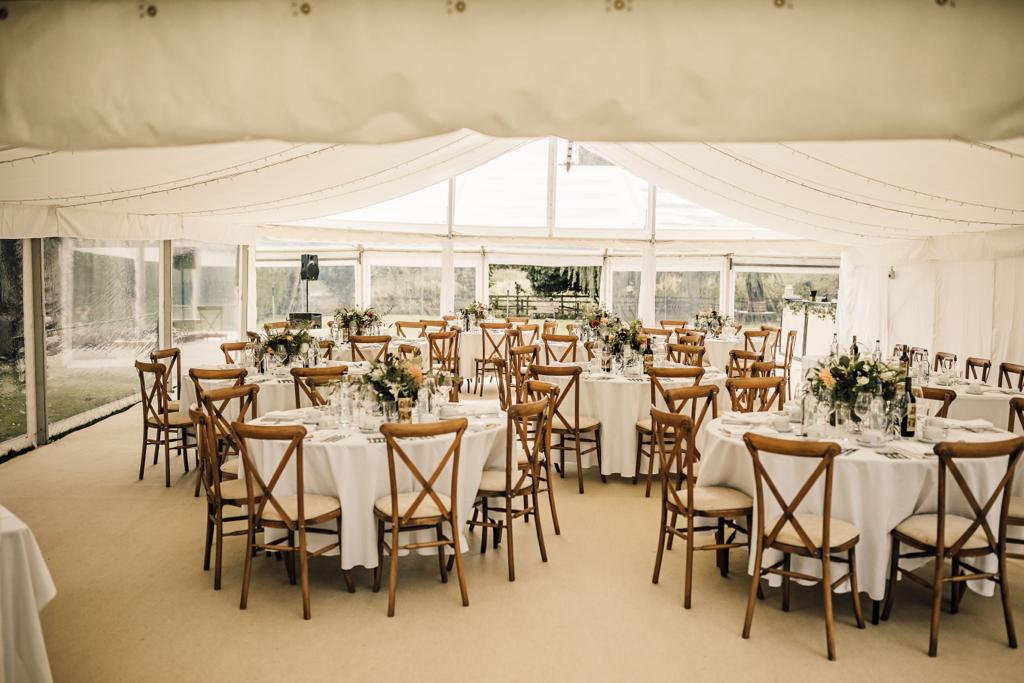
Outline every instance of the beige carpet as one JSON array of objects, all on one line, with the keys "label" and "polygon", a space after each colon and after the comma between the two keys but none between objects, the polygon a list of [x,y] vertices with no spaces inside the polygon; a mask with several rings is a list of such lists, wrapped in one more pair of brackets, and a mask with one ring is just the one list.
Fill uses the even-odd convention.
[{"label": "beige carpet", "polygon": [[[174,462],[174,487],[163,487],[163,465],[148,468],[144,482],[137,481],[140,416],[133,409],[0,466],[0,500],[33,528],[59,590],[41,617],[56,681],[265,680],[508,680],[749,680],[1022,680],[1024,653],[1007,649],[999,601],[968,594],[958,615],[943,614],[939,659],[927,658],[928,598],[922,590],[903,585],[891,622],[857,630],[847,597],[837,599],[837,662],[826,661],[820,593],[812,588],[797,588],[791,613],[780,612],[778,590],[757,606],[751,640],[740,639],[747,587],[744,552],[733,558],[730,578],[719,578],[710,552],[695,557],[694,606],[688,611],[682,608],[682,552],[668,552],[660,586],[651,583],[658,517],[658,501],[617,477],[602,485],[594,471],[586,473],[587,494],[577,495],[574,479],[567,478],[557,487],[563,533],[557,538],[547,526],[549,563],[541,564],[530,528],[517,524],[517,581],[506,581],[504,552],[468,553],[466,565],[471,606],[462,608],[456,583],[440,584],[434,559],[414,558],[400,561],[397,617],[386,618],[386,592],[371,593],[369,570],[356,570],[357,593],[345,593],[336,558],[321,558],[311,567],[313,621],[302,621],[300,590],[287,584],[282,563],[257,557],[248,611],[238,610],[242,539],[227,539],[223,591],[213,591],[211,574],[202,572],[203,502],[192,497],[193,474],[182,480],[180,459]],[[1010,574],[1020,596],[1024,590],[1024,572],[1019,563]],[[1024,600],[1017,599],[1019,621],[1024,629]]]}]

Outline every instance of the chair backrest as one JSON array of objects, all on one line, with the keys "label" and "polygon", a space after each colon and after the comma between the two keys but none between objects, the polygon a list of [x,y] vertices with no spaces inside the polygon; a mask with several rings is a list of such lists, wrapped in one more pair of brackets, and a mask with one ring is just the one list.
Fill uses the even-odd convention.
[{"label": "chair backrest", "polygon": [[448,320],[443,319],[437,320],[423,319],[419,321],[424,327],[420,335],[424,337],[432,331],[445,331],[448,327]]},{"label": "chair backrest", "polygon": [[979,368],[981,372],[980,380],[987,383],[992,364],[990,360],[978,357],[968,357],[965,362],[965,379],[979,379],[978,374]]},{"label": "chair backrest", "polygon": [[797,334],[797,330],[792,330],[787,333],[783,365],[787,369],[791,368],[792,362],[795,352],[795,347]]},{"label": "chair backrest", "polygon": [[674,380],[692,380],[692,386],[698,385],[705,372],[702,367],[665,368],[651,367],[648,372],[650,387],[650,400],[652,406],[658,405],[658,398],[665,400],[666,389],[664,382]]},{"label": "chair backrest", "polygon": [[[550,448],[551,420],[554,403],[553,398],[549,395],[543,398],[511,405],[508,410],[507,417],[505,464],[505,491],[511,492],[521,488],[527,477],[539,478],[542,460]],[[520,449],[526,457],[529,466],[527,471],[520,471],[515,453]]]},{"label": "chair backrest", "polygon": [[765,331],[769,332],[765,349],[765,357],[774,360],[778,354],[781,343],[782,328],[777,326],[764,324],[760,326],[761,331]]},{"label": "chair backrest", "polygon": [[405,360],[412,360],[418,355],[423,354],[419,346],[415,344],[401,343],[398,347],[398,354]]},{"label": "chair backrest", "polygon": [[161,363],[157,362],[148,363],[141,361],[135,361],[135,367],[139,377],[142,402],[144,423],[155,421],[166,425],[168,421],[168,407],[169,399],[166,385],[167,367]]},{"label": "chair backrest", "polygon": [[[545,363],[558,362],[574,362],[577,360],[576,355],[576,348],[578,339],[575,335],[569,334],[564,335],[554,334],[542,335],[545,357]],[[566,345],[561,350],[556,346],[562,344]]]},{"label": "chair backrest", "polygon": [[675,330],[677,343],[704,346],[705,344],[706,332],[699,330],[695,330],[683,328],[678,328]]},{"label": "chair backrest", "polygon": [[208,499],[212,502],[221,500],[221,492],[220,488],[222,479],[221,465],[223,461],[217,448],[214,433],[212,419],[200,407],[191,407],[188,412],[193,425],[198,458],[204,464],[200,471],[201,480]]},{"label": "chair backrest", "polygon": [[[758,534],[768,548],[774,545],[779,534],[788,523],[802,542],[801,551],[813,557],[819,557],[821,552],[828,553],[831,546],[830,531],[834,460],[841,450],[836,442],[808,442],[770,437],[749,432],[742,436],[753,461],[755,480],[755,500]],[[763,459],[764,453],[782,456],[814,459],[818,461],[802,485],[793,496],[787,497],[780,491]],[[823,519],[821,546],[816,544],[796,516],[801,504],[823,476],[824,482],[820,515]],[[781,513],[770,529],[766,528],[766,503],[765,486],[770,491],[772,503],[779,506]]]},{"label": "chair backrest", "polygon": [[496,359],[506,359],[507,355],[507,337],[511,328],[511,324],[506,322],[485,322],[479,324],[481,332],[482,354],[480,358],[482,360],[488,361]]},{"label": "chair backrest", "polygon": [[726,380],[726,388],[730,398],[732,410],[743,413],[756,412],[765,412],[773,409],[773,404],[777,404],[777,409],[782,411],[784,403],[784,377],[733,377]]},{"label": "chair backrest", "polygon": [[937,373],[940,369],[943,361],[950,360],[955,364],[957,360],[957,354],[950,352],[937,351],[935,354],[933,364],[933,371]]},{"label": "chair backrest", "polygon": [[765,360],[763,361],[753,361],[749,367],[750,377],[768,377],[774,375],[775,369],[775,365],[774,361]]},{"label": "chair backrest", "polygon": [[509,330],[507,338],[507,342],[510,348],[513,346],[526,346],[534,344],[537,340],[539,333],[538,325],[534,324],[524,324],[516,326]]},{"label": "chair backrest", "polygon": [[[652,406],[651,411],[654,450],[658,455],[663,507],[666,502],[671,503],[681,510],[689,512],[692,506],[687,505],[687,501],[693,500],[693,467],[696,460],[693,456],[694,431],[692,421],[688,416],[673,412],[662,411]],[[673,471],[686,472],[685,483],[687,494],[684,500],[674,484],[671,475]]]},{"label": "chair backrest", "polygon": [[[262,339],[260,333],[250,330],[246,332],[248,340],[252,342],[260,342]],[[331,325],[333,321],[329,321],[328,325]]]},{"label": "chair backrest", "polygon": [[394,324],[396,335],[400,337],[411,338],[421,337],[425,335],[425,326],[422,322],[416,321],[396,321]]},{"label": "chair backrest", "polygon": [[662,320],[658,322],[662,328],[666,328],[671,329],[678,331],[677,327],[678,328],[685,328],[688,324],[688,320]]},{"label": "chair backrest", "polygon": [[[258,417],[258,398],[259,386],[254,384],[244,384],[217,389],[210,389],[203,394],[201,401],[203,411],[209,417],[212,430],[211,438],[218,447],[221,457],[239,451],[231,426],[232,422],[243,423]],[[238,409],[232,417],[225,416],[225,411],[232,401],[238,401]]]},{"label": "chair backrest", "polygon": [[244,351],[251,342],[245,341],[239,341],[237,342],[225,342],[220,345],[220,349],[224,356],[226,364],[236,364],[236,357],[231,354]]},{"label": "chair backrest", "polygon": [[[252,520],[261,520],[267,507],[272,507],[276,512],[275,526],[280,525],[292,530],[299,530],[305,528],[303,440],[307,433],[305,427],[300,425],[260,426],[234,422],[230,425],[233,437],[238,444],[246,486],[248,502],[247,509]],[[285,450],[269,478],[261,474],[252,459],[249,448],[249,441],[275,441],[288,443]],[[296,498],[296,515],[292,518],[274,491],[290,468],[294,473],[294,494]],[[284,486],[285,490],[291,490],[293,486]]]},{"label": "chair backrest", "polygon": [[330,339],[322,339],[317,342],[324,358],[329,360],[333,360],[333,353],[335,346],[335,342]]},{"label": "chair backrest", "polygon": [[495,370],[495,375],[499,405],[502,411],[507,411],[508,407],[517,401],[513,396],[511,388],[511,383],[509,375],[509,362],[503,359],[496,359],[490,362]]},{"label": "chair backrest", "polygon": [[504,321],[511,324],[521,324],[530,322],[529,316],[507,316]]},{"label": "chair backrest", "polygon": [[762,354],[755,351],[732,349],[729,352],[729,358],[726,369],[726,374],[730,377],[749,377],[751,374],[752,364],[762,360]]},{"label": "chair backrest", "polygon": [[[451,519],[453,527],[459,528],[455,520],[458,508],[458,479],[462,438],[469,422],[465,417],[433,423],[416,424],[386,423],[379,428],[386,439],[392,515],[392,522],[398,527],[408,524],[409,520],[417,516],[417,511],[427,498],[441,512],[441,516]],[[449,435],[453,437],[444,454],[427,477],[420,469],[413,458],[408,455],[402,445],[405,440]],[[398,503],[398,495],[409,491],[400,489],[398,481],[398,465],[415,480],[418,492],[412,503],[401,508]],[[450,495],[450,509],[436,488],[437,481],[451,462]],[[402,480],[408,479],[403,473]]]},{"label": "chair backrest", "polygon": [[652,337],[662,337],[666,343],[673,334],[673,329],[662,327],[663,328],[643,327],[641,332]]},{"label": "chair backrest", "polygon": [[557,321],[553,319],[545,319],[543,323],[542,330],[543,335],[551,334],[555,333],[557,326]]},{"label": "chair backrest", "polygon": [[[560,389],[559,395],[555,401],[553,412],[553,427],[576,430],[579,426],[579,400],[581,368],[577,366],[555,366],[534,364],[530,368],[530,375],[532,379],[559,378],[568,378],[567,384]],[[566,406],[566,401],[571,397],[571,404]]]},{"label": "chair backrest", "polygon": [[[666,389],[664,399],[669,412],[679,414],[687,414],[687,408],[692,425],[692,430],[695,440],[710,410],[711,419],[717,419],[717,401],[719,390],[715,385],[698,385]],[[687,453],[693,453],[695,458],[699,460],[699,454],[694,443],[692,449],[688,447]]]},{"label": "chair backrest", "polygon": [[301,367],[292,368],[290,372],[293,379],[294,388],[295,408],[302,408],[302,396],[306,397],[313,407],[327,405],[327,400],[320,392],[319,387],[334,383],[341,383],[347,372],[347,366],[343,365],[305,368]]},{"label": "chair backrest", "polygon": [[290,329],[291,323],[287,321],[276,321],[272,322],[268,322],[264,324],[264,328],[271,329]]},{"label": "chair backrest", "polygon": [[517,402],[522,400],[524,387],[529,375],[529,367],[539,361],[539,349],[535,344],[526,346],[515,346],[509,349],[507,364],[508,387],[515,390],[514,397]]},{"label": "chair backrest", "polygon": [[383,359],[387,355],[389,346],[391,339],[391,335],[350,335],[349,339],[351,350],[351,357],[353,361],[378,361]]},{"label": "chair backrest", "polygon": [[[937,555],[956,554],[979,528],[983,531],[986,541],[985,551],[998,555],[1005,546],[1007,517],[1012,491],[1012,482],[1018,461],[1024,448],[1024,438],[1018,437],[997,442],[943,442],[936,445],[933,450],[939,458],[939,470],[936,511],[938,535],[936,539]],[[1005,472],[985,502],[981,504],[956,461],[1007,457]],[[957,513],[971,520],[971,524],[950,546],[944,547],[947,498],[947,474],[952,476],[960,493],[970,509],[970,513]],[[998,502],[1000,506],[998,529],[994,532],[988,520],[990,511]],[[972,554],[977,551],[972,547]]]},{"label": "chair backrest", "polygon": [[927,387],[921,387],[921,398],[934,401],[941,402],[941,405],[935,414],[935,417],[946,418],[951,404],[956,400],[957,396],[955,391],[947,389]]},{"label": "chair backrest", "polygon": [[[150,361],[154,363],[161,363],[167,368],[166,377],[168,381],[168,386],[165,386],[165,390],[169,392],[172,388],[175,392],[175,398],[180,399],[182,377],[181,354],[180,348],[174,348],[156,350],[150,353]],[[174,383],[173,387],[169,386],[172,379]]]},{"label": "chair backrest", "polygon": [[666,356],[668,361],[677,363],[681,363],[690,366],[702,367],[705,350],[704,346],[685,343],[668,343],[666,346]]},{"label": "chair backrest", "polygon": [[1015,397],[1010,399],[1009,408],[1009,419],[1007,431],[1014,432],[1015,420],[1024,432],[1024,397]]},{"label": "chair backrest", "polygon": [[433,332],[427,334],[428,346],[428,367],[432,370],[439,370],[453,374],[457,372],[459,356],[458,348],[459,342],[459,333],[455,330],[449,330],[442,332]]},{"label": "chair backrest", "polygon": [[749,330],[744,332],[744,350],[757,353],[763,358],[768,350],[769,346],[769,338],[772,334],[769,330]]},{"label": "chair backrest", "polygon": [[999,365],[998,386],[1002,387],[1005,379],[1006,387],[1013,388],[1014,383],[1011,376],[1016,375],[1016,389],[1020,391],[1024,390],[1024,365],[1012,363],[1004,362]]},{"label": "chair backrest", "polygon": [[244,385],[248,372],[244,366],[224,369],[213,369],[193,368],[189,369],[189,377],[193,384],[197,401],[202,404],[204,395],[209,389],[205,383],[214,383],[214,387],[220,388],[224,382],[232,381],[231,387]]}]

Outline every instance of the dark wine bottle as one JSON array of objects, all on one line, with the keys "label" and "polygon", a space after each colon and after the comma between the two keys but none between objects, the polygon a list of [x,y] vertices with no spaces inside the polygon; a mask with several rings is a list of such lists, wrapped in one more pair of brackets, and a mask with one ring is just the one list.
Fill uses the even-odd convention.
[{"label": "dark wine bottle", "polygon": [[899,365],[900,369],[909,374],[910,362],[910,357],[909,348],[907,345],[903,345],[902,356],[901,354]]},{"label": "dark wine bottle", "polygon": [[643,364],[644,374],[649,373],[654,364],[654,354],[651,342],[651,338],[648,334],[646,341],[646,343],[643,354]]},{"label": "dark wine bottle", "polygon": [[857,342],[857,338],[855,334],[852,338],[852,341],[850,349],[850,355],[853,360],[857,360],[859,356],[859,348]]},{"label": "dark wine bottle", "polygon": [[915,436],[916,426],[916,400],[912,392],[912,381],[910,377],[905,378],[905,389],[904,394],[901,400],[902,413],[901,426],[901,436],[908,438]]}]

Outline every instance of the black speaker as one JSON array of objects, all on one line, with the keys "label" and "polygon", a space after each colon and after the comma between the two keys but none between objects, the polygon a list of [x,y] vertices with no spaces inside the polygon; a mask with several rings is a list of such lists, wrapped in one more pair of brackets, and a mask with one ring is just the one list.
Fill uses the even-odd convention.
[{"label": "black speaker", "polygon": [[318,256],[314,254],[301,254],[301,267],[300,272],[301,280],[306,281],[312,280],[313,281],[318,280],[319,273]]}]

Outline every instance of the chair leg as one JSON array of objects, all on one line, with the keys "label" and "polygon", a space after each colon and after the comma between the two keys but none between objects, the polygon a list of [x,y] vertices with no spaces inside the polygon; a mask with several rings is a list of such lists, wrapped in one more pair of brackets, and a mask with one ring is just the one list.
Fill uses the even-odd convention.
[{"label": "chair leg", "polygon": [[931,658],[937,656],[937,647],[941,610],[943,586],[944,558],[936,556],[933,589],[933,599],[928,653]]},{"label": "chair leg", "polygon": [[378,518],[377,523],[377,539],[378,561],[377,565],[374,569],[372,588],[373,593],[379,592],[380,588],[383,568],[384,528],[384,521]]},{"label": "chair leg", "polygon": [[560,434],[558,447],[560,460],[559,471],[561,478],[565,479],[565,434]]},{"label": "chair leg", "polygon": [[[285,566],[290,585],[296,585],[296,577],[295,556],[295,552],[287,552],[285,559]],[[286,543],[291,548],[295,548],[294,535],[293,531],[288,531],[286,538]]]},{"label": "chair leg", "polygon": [[633,478],[632,479],[632,484],[636,485],[638,481],[638,476],[640,471],[644,441],[644,433],[637,428],[636,433],[635,467]]},{"label": "chair leg", "polygon": [[[721,549],[716,551],[717,565],[723,578],[728,577],[728,549]],[[720,544],[724,544],[725,538],[725,519],[720,517],[717,521],[717,529],[715,533],[716,543]]]},{"label": "chair leg", "polygon": [[[950,614],[957,614],[959,610],[960,594],[960,587],[964,584],[956,582],[950,582]],[[957,577],[960,573],[960,558],[955,555],[952,559],[951,577]]]},{"label": "chair leg", "polygon": [[165,487],[171,487],[170,478],[170,432],[166,431],[164,434],[164,445],[165,467]]},{"label": "chair leg", "polygon": [[652,442],[651,447],[651,452],[648,458],[648,464],[646,476],[646,484],[645,497],[650,498],[653,476],[654,452],[654,446]]},{"label": "chair leg", "polygon": [[894,595],[899,572],[898,568],[899,562],[899,555],[900,541],[893,536],[890,554],[890,565],[884,600],[884,605],[881,616],[882,621],[888,620],[894,603]]},{"label": "chair leg", "polygon": [[508,496],[505,501],[505,531],[507,534],[507,545],[506,549],[508,565],[508,574],[510,582],[515,580],[514,553],[514,538],[512,512],[512,499]]},{"label": "chair leg", "polygon": [[480,554],[485,554],[487,547],[487,539],[489,519],[488,508],[488,500],[486,496],[482,498],[481,508],[482,512],[481,519],[482,524],[481,529],[481,541]]},{"label": "chair leg", "polygon": [[214,586],[215,590],[220,590],[221,586],[223,547],[223,510],[219,505],[216,511],[215,526],[215,559]]},{"label": "chair leg", "polygon": [[866,627],[860,599],[857,572],[855,548],[851,548],[848,552],[851,590],[851,596],[853,603],[854,613],[858,628],[864,629]]},{"label": "chair leg", "polygon": [[534,482],[531,495],[534,526],[536,530],[538,545],[543,563],[548,561],[542,527],[539,518],[539,503],[536,482]]},{"label": "chair leg", "polygon": [[457,574],[459,581],[463,607],[469,605],[468,589],[466,584],[461,547],[460,533],[458,531],[457,516],[453,510],[451,515],[452,521],[451,525],[453,533],[452,538],[452,542],[454,546],[454,555]]},{"label": "chair leg", "polygon": [[825,617],[827,648],[829,660],[835,660],[836,656],[835,649],[834,626],[834,620],[832,599],[831,574],[831,559],[827,549],[823,549],[822,568],[822,585]]},{"label": "chair leg", "polygon": [[203,567],[204,571],[208,571],[210,567],[211,551],[213,539],[213,530],[214,524],[212,516],[214,513],[212,506],[208,503],[207,508],[206,531],[204,549],[204,556]]},{"label": "chair leg", "polygon": [[[437,547],[439,566],[440,575],[442,583],[448,583],[448,578],[446,568],[444,546],[439,544]],[[443,531],[442,524],[438,523],[435,527],[435,538],[439,543],[443,537]]]},{"label": "chair leg", "polygon": [[146,461],[148,442],[148,426],[144,424],[144,430],[142,442],[142,448],[139,472],[139,480],[143,480]]},{"label": "chair leg", "polygon": [[[675,534],[669,533],[666,545],[666,550],[672,551]],[[673,510],[670,524],[673,529],[677,527],[677,521],[678,513]]]},{"label": "chair leg", "polygon": [[300,576],[303,604],[303,613],[305,621],[311,619],[310,591],[309,587],[308,566],[308,557],[305,531],[303,527],[300,527],[299,532],[299,549],[298,547]]},{"label": "chair leg", "polygon": [[684,609],[690,609],[691,602],[693,567],[693,542],[694,538],[693,525],[694,519],[692,514],[687,514],[687,535],[685,541],[685,551],[686,555],[685,560],[685,578]]},{"label": "chair leg", "polygon": [[601,481],[603,483],[607,483],[607,478],[603,470],[603,464],[601,438],[601,428],[600,427],[594,432],[595,440],[596,453]]},{"label": "chair leg", "polygon": [[250,514],[249,523],[249,527],[247,531],[247,542],[245,548],[245,555],[240,602],[240,609],[244,610],[247,606],[247,601],[251,576],[252,562],[252,556],[255,545],[255,531],[252,518]]},{"label": "chair leg", "polygon": [[[790,611],[791,582],[790,577],[784,575],[782,579],[782,609],[785,613]],[[788,553],[783,553],[783,569],[788,572],[791,568],[791,555]]]},{"label": "chair leg", "polygon": [[666,540],[666,535],[668,535],[667,526],[667,520],[668,514],[664,501],[661,506],[661,512],[659,533],[658,540],[658,546],[654,571],[652,579],[652,583],[656,584],[659,582],[660,572]]},{"label": "chair leg", "polygon": [[583,468],[582,463],[582,450],[581,435],[578,430],[574,432],[574,441],[578,483],[578,489],[580,494],[584,494]]},{"label": "chair leg", "polygon": [[1008,578],[1006,572],[1006,554],[1005,544],[999,557],[999,581],[1009,648],[1017,649],[1017,641],[1009,593]]},{"label": "chair leg", "polygon": [[549,501],[549,503],[552,520],[556,535],[560,535],[560,529],[555,501],[555,497],[553,487],[553,480],[551,476],[551,466],[549,461],[547,468],[547,478],[546,485]]},{"label": "chair leg", "polygon": [[398,525],[393,523],[391,534],[391,548],[389,556],[389,580],[388,609],[387,613],[388,617],[393,617],[395,612],[395,604],[396,600],[398,559],[399,537],[399,529]]},{"label": "chair leg", "polygon": [[763,556],[763,551],[762,540],[759,535],[756,541],[755,550],[754,574],[751,578],[751,583],[748,595],[748,600],[742,636],[745,640],[749,638],[751,629],[755,605],[760,589],[761,568]]}]

